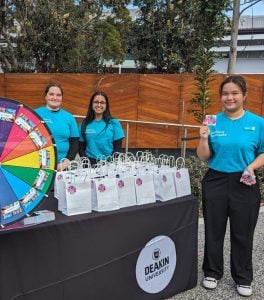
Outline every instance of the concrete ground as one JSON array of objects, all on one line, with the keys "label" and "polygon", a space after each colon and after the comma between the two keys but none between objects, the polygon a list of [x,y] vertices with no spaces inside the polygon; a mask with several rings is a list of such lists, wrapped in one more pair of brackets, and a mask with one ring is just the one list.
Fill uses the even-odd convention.
[{"label": "concrete ground", "polygon": [[172,297],[166,300],[225,300],[229,299],[236,300],[240,299],[260,300],[264,300],[264,208],[262,207],[260,211],[258,222],[256,228],[254,240],[253,259],[254,280],[252,284],[253,290],[253,295],[250,297],[242,297],[237,294],[234,283],[231,277],[230,272],[229,261],[230,253],[229,230],[227,231],[226,236],[224,253],[225,265],[225,273],[222,279],[219,281],[218,286],[215,290],[209,291],[203,288],[201,284],[203,277],[202,266],[204,239],[204,230],[203,219],[200,218],[198,236],[198,283],[196,287],[190,290],[183,292]]}]

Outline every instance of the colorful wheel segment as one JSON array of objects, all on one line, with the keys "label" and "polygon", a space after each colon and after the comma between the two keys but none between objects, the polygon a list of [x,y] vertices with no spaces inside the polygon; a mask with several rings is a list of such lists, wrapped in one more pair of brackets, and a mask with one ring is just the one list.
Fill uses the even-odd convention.
[{"label": "colorful wheel segment", "polygon": [[0,97],[0,226],[4,227],[30,214],[47,196],[55,175],[57,162],[55,144],[50,132],[42,119],[30,108],[23,104],[11,99]]}]

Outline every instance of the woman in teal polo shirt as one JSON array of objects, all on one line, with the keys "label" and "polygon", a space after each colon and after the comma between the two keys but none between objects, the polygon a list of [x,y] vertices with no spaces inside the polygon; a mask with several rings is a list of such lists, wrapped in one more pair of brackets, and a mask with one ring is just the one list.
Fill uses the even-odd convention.
[{"label": "woman in teal polo shirt", "polygon": [[80,125],[79,129],[80,133],[79,151],[80,157],[88,157],[92,165],[95,164],[98,159],[106,159],[110,156],[115,152],[120,151],[122,146],[122,140],[125,135],[122,127],[119,120],[111,116],[108,96],[103,91],[97,91],[91,97],[86,117],[85,118]]},{"label": "woman in teal polo shirt", "polygon": [[236,291],[243,296],[252,296],[253,269],[252,264],[252,253],[254,232],[258,217],[261,197],[259,183],[257,176],[257,170],[264,165],[264,118],[244,109],[244,105],[247,95],[247,88],[244,77],[237,75],[227,77],[221,84],[219,91],[223,110],[216,115],[216,122],[212,125],[204,123],[200,130],[200,140],[197,150],[197,154],[200,159],[208,162],[209,169],[202,182],[203,202],[203,212],[205,224],[205,246],[203,266],[204,275],[203,286],[208,289],[215,289],[224,272],[223,257],[223,247],[228,218],[230,223],[231,259],[231,275],[236,284]]},{"label": "woman in teal polo shirt", "polygon": [[48,85],[45,90],[45,96],[46,106],[43,106],[36,109],[36,111],[45,122],[51,132],[56,144],[58,163],[57,169],[62,170],[66,169],[70,161],[74,159],[78,151],[79,132],[77,122],[72,114],[62,109],[61,108],[63,97],[63,90],[61,86],[57,84],[53,83]]}]

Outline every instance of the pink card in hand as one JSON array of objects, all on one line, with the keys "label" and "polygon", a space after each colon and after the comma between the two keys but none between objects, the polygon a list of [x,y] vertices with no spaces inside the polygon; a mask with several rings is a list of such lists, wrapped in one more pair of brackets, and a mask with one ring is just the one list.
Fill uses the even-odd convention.
[{"label": "pink card in hand", "polygon": [[216,124],[216,115],[206,115],[204,121],[204,123],[207,123],[207,125],[215,126]]}]

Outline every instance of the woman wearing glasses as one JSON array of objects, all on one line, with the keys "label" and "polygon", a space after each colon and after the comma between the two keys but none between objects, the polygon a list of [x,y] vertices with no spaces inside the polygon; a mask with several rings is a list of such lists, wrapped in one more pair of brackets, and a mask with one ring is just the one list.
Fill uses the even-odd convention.
[{"label": "woman wearing glasses", "polygon": [[57,170],[60,171],[66,169],[70,161],[73,160],[78,152],[78,146],[79,134],[77,122],[72,114],[62,109],[61,108],[63,97],[63,90],[60,84],[52,83],[47,85],[45,89],[45,96],[46,106],[39,107],[35,110],[45,122],[49,128],[55,141],[56,145],[57,152],[58,158],[58,163]]},{"label": "woman wearing glasses", "polygon": [[85,118],[80,125],[80,132],[79,153],[81,157],[88,157],[92,165],[94,165],[98,159],[106,159],[114,153],[120,151],[122,144],[122,140],[125,136],[121,125],[119,121],[111,116],[108,97],[105,93],[101,91],[97,91],[91,97],[86,117]]}]

